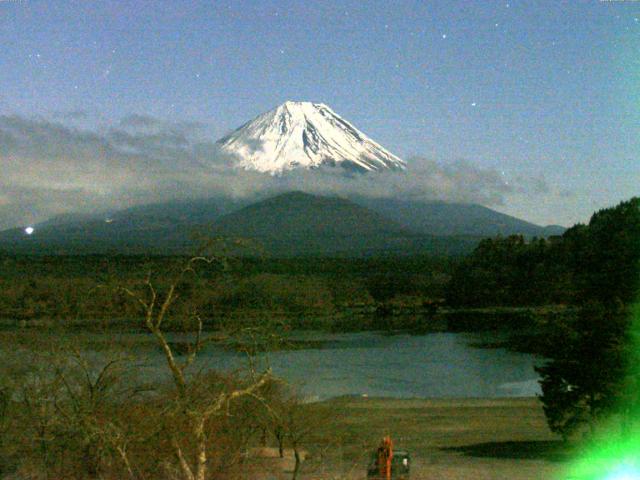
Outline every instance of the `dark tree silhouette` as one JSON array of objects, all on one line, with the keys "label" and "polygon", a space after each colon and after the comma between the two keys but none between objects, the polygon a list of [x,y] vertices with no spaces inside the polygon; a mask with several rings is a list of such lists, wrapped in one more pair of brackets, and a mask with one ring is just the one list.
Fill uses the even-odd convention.
[{"label": "dark tree silhouette", "polygon": [[537,371],[541,374],[542,400],[550,428],[566,436],[586,422],[592,431],[599,417],[617,410],[626,418],[626,412],[635,408],[637,393],[635,385],[639,385],[633,365],[636,343],[634,339],[637,326],[633,324],[631,307],[637,293],[640,277],[640,198],[634,198],[615,207],[594,213],[587,227],[575,227],[564,234],[567,265],[574,270],[573,277],[576,283],[576,300],[581,307],[577,318],[555,345],[549,346],[550,360]]}]

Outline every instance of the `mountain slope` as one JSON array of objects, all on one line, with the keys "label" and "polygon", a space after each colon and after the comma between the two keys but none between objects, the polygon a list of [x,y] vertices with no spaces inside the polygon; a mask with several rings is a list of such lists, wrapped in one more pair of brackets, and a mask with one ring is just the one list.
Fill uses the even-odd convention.
[{"label": "mountain slope", "polygon": [[477,205],[410,202],[384,199],[359,199],[355,201],[334,197],[325,197],[296,192],[290,192],[251,203],[218,198],[139,206],[102,216],[81,217],[67,216],[37,225],[33,234],[28,236],[22,228],[0,232],[0,249],[17,253],[50,254],[121,253],[130,254],[192,254],[198,246],[197,235],[251,239],[264,247],[265,254],[280,256],[312,255],[317,256],[408,255],[416,254],[455,255],[470,252],[481,237],[519,233],[529,236],[545,236],[549,230]]},{"label": "mountain slope", "polygon": [[499,235],[506,236],[516,234],[521,234],[528,237],[543,237],[562,234],[565,229],[559,226],[552,226],[544,227],[507,215],[477,204],[464,204],[437,202],[430,202],[408,201],[392,199],[364,198],[353,198],[356,203],[371,209],[393,220],[403,227],[418,233],[434,235],[466,235],[487,237]]},{"label": "mountain slope", "polygon": [[220,210],[208,209],[209,201],[137,207],[116,213],[107,218],[58,224],[50,223],[37,225],[33,235],[26,235],[22,228],[0,232],[0,249],[17,253],[42,254],[77,254],[100,253],[143,254],[192,254],[199,245],[195,235],[248,239],[263,248],[248,252],[255,254],[262,250],[266,255],[283,256],[358,256],[383,254],[404,255],[419,254],[450,255],[470,252],[480,239],[473,237],[441,237],[414,233],[379,213],[345,199],[311,195],[299,192],[278,195],[237,209],[231,213],[219,216]]},{"label": "mountain slope", "polygon": [[192,238],[224,214],[239,208],[245,203],[225,198],[218,197],[198,200],[184,200],[136,206],[115,212],[89,215],[64,215],[55,217],[36,225],[33,235],[26,235],[24,229],[11,229],[0,232],[0,249],[12,252],[40,254],[79,254],[111,252],[133,254],[152,253],[159,254],[183,253],[194,250],[196,243]]},{"label": "mountain slope", "polygon": [[292,102],[288,101],[268,112],[260,115],[217,142],[221,151],[236,158],[238,165],[242,168],[275,174],[295,168],[315,168],[325,165],[338,165],[349,170],[370,171],[405,168],[405,162],[362,133],[324,104],[307,102]]},{"label": "mountain slope", "polygon": [[292,192],[273,197],[250,205],[219,219],[210,231],[214,235],[248,238],[263,246],[268,253],[279,256],[322,255],[326,256],[343,255],[355,256],[381,254],[405,255],[418,253],[457,254],[469,252],[478,241],[474,238],[447,238],[416,234],[377,212],[342,198],[317,196],[299,192]]}]

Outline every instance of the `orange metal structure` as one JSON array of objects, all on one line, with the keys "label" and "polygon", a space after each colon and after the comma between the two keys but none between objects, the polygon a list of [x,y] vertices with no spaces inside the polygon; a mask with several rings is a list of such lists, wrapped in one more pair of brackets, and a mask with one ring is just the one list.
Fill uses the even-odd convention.
[{"label": "orange metal structure", "polygon": [[384,437],[380,446],[378,449],[378,463],[380,478],[386,480],[391,480],[392,470],[393,447],[393,443],[390,436]]}]

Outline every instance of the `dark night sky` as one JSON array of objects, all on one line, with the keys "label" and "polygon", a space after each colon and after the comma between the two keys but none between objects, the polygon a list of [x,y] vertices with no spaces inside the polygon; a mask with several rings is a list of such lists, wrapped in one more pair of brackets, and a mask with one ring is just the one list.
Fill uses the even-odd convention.
[{"label": "dark night sky", "polygon": [[[321,1],[317,2],[199,1],[73,1],[0,0],[0,227],[26,225],[64,211],[112,208],[167,198],[204,196],[218,188],[242,196],[270,182],[258,175],[227,171],[212,158],[212,143],[224,133],[287,99],[323,102],[393,152],[409,161],[409,177],[360,181],[358,187],[382,194],[415,195],[421,190],[425,197],[480,202],[539,224],[586,221],[591,212],[640,192],[640,1]],[[340,192],[344,182],[323,179],[317,185]],[[314,183],[314,179],[304,176],[295,182]]]}]

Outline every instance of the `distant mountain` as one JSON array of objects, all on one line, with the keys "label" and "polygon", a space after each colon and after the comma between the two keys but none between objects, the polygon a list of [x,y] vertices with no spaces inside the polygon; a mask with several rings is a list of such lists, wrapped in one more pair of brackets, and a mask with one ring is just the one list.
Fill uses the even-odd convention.
[{"label": "distant mountain", "polygon": [[221,216],[242,206],[244,202],[219,197],[199,200],[184,200],[137,206],[114,212],[104,212],[100,214],[66,215],[57,216],[34,226],[34,233],[28,236],[22,228],[6,230],[0,233],[0,250],[25,253],[62,254],[113,253],[140,254],[148,253],[157,254],[185,253],[193,250],[196,243],[193,238],[200,234]]},{"label": "distant mountain", "polygon": [[0,250],[27,253],[59,254],[114,253],[137,254],[188,254],[197,249],[199,238],[217,236],[249,239],[262,246],[266,254],[279,256],[319,255],[324,256],[403,255],[421,254],[456,255],[471,252],[481,237],[519,233],[529,236],[543,236],[558,232],[561,227],[540,227],[478,205],[409,202],[396,200],[349,199],[312,195],[300,192],[290,192],[250,203],[222,198],[172,202],[134,207],[110,214],[57,217],[35,226],[35,231],[29,236],[22,228],[0,232]]},{"label": "distant mountain", "polygon": [[328,256],[356,256],[380,254],[391,254],[404,255],[420,253],[431,253],[446,255],[465,253],[471,250],[479,239],[463,238],[444,238],[427,235],[418,235],[377,212],[342,198],[317,196],[299,192],[289,192],[252,204],[219,219],[210,230],[213,235],[251,239],[264,246],[266,251],[279,256],[319,255]]},{"label": "distant mountain", "polygon": [[359,131],[350,123],[338,115],[325,104],[319,103],[288,101],[270,111],[259,115],[216,143],[221,151],[236,158],[238,165],[243,168],[273,174],[296,168],[315,168],[326,165],[339,166],[349,170],[364,171],[374,171],[405,168],[405,162]]},{"label": "distant mountain", "polygon": [[205,199],[177,200],[160,203],[135,206],[115,212],[107,217],[113,222],[134,226],[138,224],[152,222],[159,226],[183,224],[194,225],[209,225],[223,215],[244,206],[248,201],[237,200],[224,197],[213,197]]},{"label": "distant mountain", "polygon": [[353,198],[356,203],[371,209],[394,221],[403,227],[418,233],[437,235],[465,235],[487,237],[501,235],[506,236],[516,234],[521,234],[528,237],[546,237],[554,235],[560,235],[565,231],[565,227],[557,226],[542,227],[509,215],[504,214],[477,204],[470,204],[410,201],[391,199],[369,198]]},{"label": "distant mountain", "polygon": [[567,228],[560,225],[548,225],[544,227],[543,226],[544,237],[559,236],[563,234],[567,229]]},{"label": "distant mountain", "polygon": [[57,215],[38,224],[40,228],[52,225],[57,225],[74,224],[94,220],[101,219],[102,215],[94,213],[66,213]]},{"label": "distant mountain", "polygon": [[115,253],[120,254],[178,254],[193,249],[193,242],[190,238],[193,227],[177,224],[158,225],[151,222],[140,222],[134,225],[122,223],[111,222],[107,219],[71,223],[36,225],[31,235],[26,234],[23,229],[13,229],[0,232],[0,251],[28,254],[51,254],[55,255]]},{"label": "distant mountain", "polygon": [[264,254],[279,256],[356,256],[385,254],[404,255],[417,254],[454,255],[470,252],[480,239],[473,237],[441,237],[414,233],[377,212],[345,199],[311,195],[299,192],[291,192],[266,199],[237,209],[231,213],[220,216],[220,208],[231,208],[213,201],[186,202],[179,205],[166,204],[132,208],[107,217],[72,223],[50,223],[37,225],[32,235],[28,235],[21,228],[0,232],[0,250],[25,253],[58,254],[114,253],[137,254],[187,254],[193,252],[199,243],[195,236],[240,238],[252,240],[255,245],[262,245]]},{"label": "distant mountain", "polygon": [[273,236],[278,237],[285,235],[303,238],[323,236],[372,236],[386,233],[397,234],[405,232],[401,226],[378,213],[343,198],[318,196],[300,192],[288,192],[247,206],[220,218],[214,225],[213,231],[236,236],[245,235],[253,237]]}]

